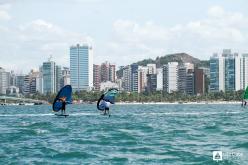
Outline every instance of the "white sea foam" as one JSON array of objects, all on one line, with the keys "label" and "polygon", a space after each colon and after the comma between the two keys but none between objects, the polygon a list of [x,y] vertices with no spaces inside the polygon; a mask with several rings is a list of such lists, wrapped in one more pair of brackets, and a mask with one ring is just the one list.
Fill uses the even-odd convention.
[{"label": "white sea foam", "polygon": [[41,129],[37,129],[34,131],[38,134],[42,134],[49,133],[49,131],[47,130]]}]

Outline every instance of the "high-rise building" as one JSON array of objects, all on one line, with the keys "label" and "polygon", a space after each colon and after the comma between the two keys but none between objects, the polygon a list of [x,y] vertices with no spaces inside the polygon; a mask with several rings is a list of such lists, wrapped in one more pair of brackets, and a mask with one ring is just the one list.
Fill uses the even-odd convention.
[{"label": "high-rise building", "polygon": [[202,69],[204,74],[207,78],[210,78],[210,68],[204,67],[198,67],[198,69]]},{"label": "high-rise building", "polygon": [[163,68],[157,68],[156,75],[157,73],[157,89],[155,90],[159,91],[163,90]]},{"label": "high-rise building", "polygon": [[40,72],[33,69],[32,69],[30,73],[29,74],[29,82],[30,88],[28,89],[30,89],[29,93],[31,94],[35,94],[38,90],[39,87],[36,86],[39,86],[39,82],[40,84],[39,79],[37,82],[37,79],[41,78],[40,77]]},{"label": "high-rise building", "polygon": [[186,85],[187,73],[187,69],[184,65],[180,65],[178,68],[178,90],[181,94],[182,93],[186,94]]},{"label": "high-rise building", "polygon": [[24,79],[24,84],[22,89],[22,93],[25,95],[31,94],[30,93],[30,75],[26,75]]},{"label": "high-rise building", "polygon": [[110,66],[109,62],[105,61],[107,62],[101,64],[100,74],[101,72],[100,76],[101,74],[101,82],[105,82],[109,81],[110,77],[109,73],[111,72],[109,70]]},{"label": "high-rise building", "polygon": [[0,94],[6,94],[6,90],[9,88],[10,84],[10,73],[5,71],[4,69],[0,67]]},{"label": "high-rise building", "polygon": [[[224,74],[225,68],[225,59],[221,56],[220,58],[219,56],[218,67],[219,71],[218,69],[219,81],[218,81],[219,83],[219,91],[225,91],[225,72]],[[211,67],[210,68],[211,70]],[[211,76],[211,73],[210,74]],[[210,80],[211,82],[211,79]]]},{"label": "high-rise building", "polygon": [[194,70],[193,69],[189,69],[187,72],[186,77],[186,94],[191,95],[195,94],[195,90],[194,92],[195,87],[194,76],[194,71],[193,73]]},{"label": "high-rise building", "polygon": [[210,58],[210,91],[213,92],[224,91],[225,87],[224,82],[225,84],[224,77],[224,59],[221,55],[220,57],[216,54],[215,54],[211,57]]},{"label": "high-rise building", "polygon": [[116,71],[115,67],[117,67],[113,64],[110,64],[109,67],[109,81],[114,82],[116,81]]},{"label": "high-rise building", "polygon": [[67,67],[63,67],[62,71],[62,75],[61,86],[62,87],[66,85],[70,85],[70,69]]},{"label": "high-rise building", "polygon": [[195,81],[194,79],[195,84],[194,82],[195,86],[195,94],[197,95],[201,95],[205,93],[205,77],[204,70],[202,69],[195,69],[194,72],[194,77]]},{"label": "high-rise building", "polygon": [[16,76],[13,70],[10,72],[10,86],[16,86],[16,83],[15,85],[16,81]]},{"label": "high-rise building", "polygon": [[234,54],[235,64],[235,91],[241,90],[242,89],[241,84],[241,60],[240,56],[236,53]]},{"label": "high-rise building", "polygon": [[246,89],[246,88],[248,85],[248,54],[243,54],[241,60],[240,67],[241,75],[240,79],[241,77],[241,89]]},{"label": "high-rise building", "polygon": [[115,72],[115,66],[114,64],[110,64],[107,60],[106,62],[101,64],[100,71],[100,78],[101,82],[105,82],[109,81],[111,82],[115,82],[116,73]]},{"label": "high-rise building", "polygon": [[243,74],[244,65],[242,63],[243,60],[239,57],[237,53],[232,53],[230,49],[224,49],[222,55],[218,57],[218,54],[214,54],[210,59],[210,90],[211,92],[224,91],[230,91],[239,90],[242,88]]},{"label": "high-rise building", "polygon": [[58,92],[63,86],[62,81],[63,81],[62,77],[63,79],[61,66],[58,66],[57,64],[56,68],[56,72],[55,76],[56,80],[56,92]]},{"label": "high-rise building", "polygon": [[138,71],[138,91],[136,92],[140,93],[145,90],[144,81],[144,75],[140,69]]},{"label": "high-rise building", "polygon": [[36,78],[37,79],[39,75],[39,72],[32,69],[30,73],[27,75],[25,75],[24,79],[24,83],[22,89],[22,94],[26,95],[31,94],[35,94],[37,91],[37,82]]},{"label": "high-rise building", "polygon": [[121,66],[120,65],[119,70],[116,71],[116,75],[117,79],[119,79],[123,78],[123,70],[125,67],[126,66]]},{"label": "high-rise building", "polygon": [[124,91],[129,91],[130,93],[131,89],[131,68],[129,64],[128,66],[124,67],[123,70],[123,79],[122,83]]},{"label": "high-rise building", "polygon": [[178,75],[178,62],[169,62],[168,64],[163,66],[163,90],[169,93],[171,93],[178,90],[178,85],[177,81]]},{"label": "high-rise building", "polygon": [[231,54],[231,50],[223,50],[223,52],[222,56],[226,59],[224,61],[225,75],[224,73],[225,81],[225,91],[234,91],[235,89],[235,58],[233,54]]},{"label": "high-rise building", "polygon": [[107,81],[115,83],[116,80],[115,65],[111,64],[107,61],[106,62],[101,64],[102,65],[95,65],[94,63],[93,68],[93,78],[94,90],[100,90],[100,84],[103,82],[109,82]]},{"label": "high-rise building", "polygon": [[181,93],[190,94],[190,95],[194,94],[194,64],[189,63],[185,63],[178,66],[178,81],[177,79],[178,85],[178,91]]},{"label": "high-rise building", "polygon": [[93,54],[92,47],[87,45],[82,45],[81,47],[78,43],[76,46],[71,46],[70,49],[70,78],[71,78],[70,82],[72,86],[73,91],[87,90],[91,90],[93,86]]},{"label": "high-rise building", "polygon": [[131,83],[131,91],[136,92],[138,92],[138,64],[133,64],[129,67],[131,67],[131,74],[130,72],[131,76],[131,81],[130,79]]},{"label": "high-rise building", "polygon": [[148,67],[146,66],[139,66],[138,71],[138,93],[140,93],[146,90],[147,85],[147,81]]},{"label": "high-rise building", "polygon": [[43,94],[43,77],[42,68],[44,67],[40,66],[39,69],[39,74],[37,75],[36,82],[36,91],[42,94]]},{"label": "high-rise building", "polygon": [[43,62],[42,70],[43,84],[43,92],[44,94],[51,93],[55,93],[56,91],[56,69],[55,62],[51,61],[46,61],[48,62]]},{"label": "high-rise building", "polygon": [[93,68],[93,80],[94,90],[100,91],[98,90],[100,90],[101,76],[101,66],[99,65],[95,65],[94,63]]},{"label": "high-rise building", "polygon": [[156,64],[147,64],[148,70],[148,74],[156,74]]},{"label": "high-rise building", "polygon": [[36,77],[31,77],[30,82],[30,94],[35,94],[37,92],[36,89],[36,84],[37,86],[36,81]]},{"label": "high-rise building", "polygon": [[25,75],[16,75],[16,79],[15,83],[16,85],[19,89],[19,93],[22,93],[23,95],[23,91],[22,91],[24,84]]},{"label": "high-rise building", "polygon": [[147,74],[147,92],[149,93],[156,92],[157,86],[157,74]]}]

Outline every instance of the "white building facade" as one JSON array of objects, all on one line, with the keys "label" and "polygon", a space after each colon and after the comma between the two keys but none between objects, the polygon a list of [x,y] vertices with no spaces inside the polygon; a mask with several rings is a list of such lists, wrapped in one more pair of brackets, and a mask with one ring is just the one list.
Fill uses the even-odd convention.
[{"label": "white building facade", "polygon": [[241,89],[245,89],[248,85],[248,54],[243,54],[241,58],[240,67],[241,74],[240,77],[241,81],[240,86],[241,84]]},{"label": "white building facade", "polygon": [[163,70],[163,90],[169,93],[170,93],[174,92],[178,90],[177,80],[178,76],[178,62],[170,62],[166,65],[164,65]]},{"label": "white building facade", "polygon": [[225,91],[237,91],[245,88],[248,84],[248,54],[244,54],[241,58],[238,53],[232,53],[230,49],[224,49],[222,53],[223,54],[218,55],[216,52],[210,59],[210,91],[212,92]]},{"label": "white building facade", "polygon": [[0,94],[6,94],[6,90],[7,90],[10,84],[10,72],[6,72],[3,68],[0,67]]},{"label": "white building facade", "polygon": [[157,89],[155,90],[159,91],[163,90],[163,68],[157,68],[157,73],[156,71],[157,77]]}]

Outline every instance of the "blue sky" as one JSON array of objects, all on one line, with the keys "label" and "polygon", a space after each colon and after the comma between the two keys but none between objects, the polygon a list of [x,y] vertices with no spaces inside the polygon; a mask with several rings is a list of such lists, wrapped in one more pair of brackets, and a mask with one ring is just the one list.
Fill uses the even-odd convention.
[{"label": "blue sky", "polygon": [[127,0],[123,1],[119,0],[20,0],[0,0],[0,65],[8,70],[13,69],[17,72],[28,72],[31,68],[36,68],[52,54],[54,61],[63,66],[69,66],[69,46],[78,43],[89,43],[93,46],[94,52],[94,63],[98,64],[107,60],[118,65],[126,65],[145,58],[154,58],[167,54],[181,52],[185,52],[201,59],[208,59],[215,52],[220,52],[224,48],[230,48],[239,53],[244,53],[248,52],[248,9],[247,11],[248,1],[243,0],[207,0],[203,1],[195,0],[176,0],[172,1],[162,0]]}]

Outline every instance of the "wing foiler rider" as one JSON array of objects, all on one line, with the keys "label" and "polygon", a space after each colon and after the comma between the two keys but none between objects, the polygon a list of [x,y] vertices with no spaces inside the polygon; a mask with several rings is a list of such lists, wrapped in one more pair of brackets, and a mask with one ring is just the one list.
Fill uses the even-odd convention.
[{"label": "wing foiler rider", "polygon": [[103,101],[104,95],[105,94],[102,94],[98,102],[98,105],[101,99],[102,101],[101,100],[102,103],[100,104],[104,105],[104,107],[103,111],[104,111],[103,115],[107,115],[108,114],[109,116],[109,112],[110,102],[108,102],[104,100]]},{"label": "wing foiler rider", "polygon": [[247,101],[246,100],[242,100],[242,105],[241,106],[245,107],[247,105]]},{"label": "wing foiler rider", "polygon": [[110,102],[104,101],[105,103],[104,115],[109,115],[109,112]]},{"label": "wing foiler rider", "polygon": [[64,116],[66,108],[66,97],[63,97],[59,99],[62,103],[61,112]]}]

